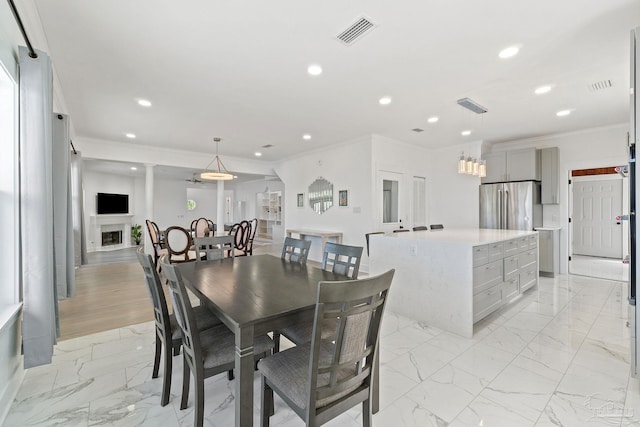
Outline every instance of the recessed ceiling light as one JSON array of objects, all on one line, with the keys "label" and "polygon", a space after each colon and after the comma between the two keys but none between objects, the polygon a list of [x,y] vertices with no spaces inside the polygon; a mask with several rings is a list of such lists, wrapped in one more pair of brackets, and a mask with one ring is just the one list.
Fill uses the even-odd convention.
[{"label": "recessed ceiling light", "polygon": [[428,123],[435,123],[439,121],[439,118],[437,116],[433,116],[433,117],[428,118]]},{"label": "recessed ceiling light", "polygon": [[543,85],[545,86],[541,86],[535,89],[534,93],[538,95],[543,94],[545,94],[551,91],[552,90],[552,86],[548,85]]},{"label": "recessed ceiling light", "polygon": [[129,133],[125,134],[126,137],[131,139],[135,139],[136,137],[136,135],[132,133]]},{"label": "recessed ceiling light", "polygon": [[462,137],[463,136],[467,136],[471,134],[471,131],[469,130],[465,130],[461,132]]},{"label": "recessed ceiling light", "polygon": [[322,74],[322,69],[320,65],[316,64],[312,64],[311,66],[310,64],[307,70],[310,75],[315,76]]},{"label": "recessed ceiling light", "polygon": [[130,169],[134,171],[137,170],[137,167],[134,166],[133,165]]},{"label": "recessed ceiling light", "polygon": [[304,134],[303,137],[304,140],[309,140],[311,139],[311,135],[307,134]]},{"label": "recessed ceiling light", "polygon": [[556,114],[558,117],[562,117],[567,116],[571,114],[572,110],[568,109],[564,109],[566,110],[561,110],[556,113]]},{"label": "recessed ceiling light", "polygon": [[387,96],[380,98],[379,103],[382,105],[387,105],[391,103],[391,97]]},{"label": "recessed ceiling light", "polygon": [[506,48],[499,52],[499,56],[501,59],[505,59],[513,57],[518,54],[520,47],[518,46],[511,46]]},{"label": "recessed ceiling light", "polygon": [[257,157],[263,156],[262,155],[262,153],[260,152],[256,152],[253,154]]},{"label": "recessed ceiling light", "polygon": [[145,99],[140,99],[137,101],[140,106],[149,107],[152,105],[150,101]]},{"label": "recessed ceiling light", "polygon": [[233,178],[236,179],[239,177],[235,175],[234,174]]}]

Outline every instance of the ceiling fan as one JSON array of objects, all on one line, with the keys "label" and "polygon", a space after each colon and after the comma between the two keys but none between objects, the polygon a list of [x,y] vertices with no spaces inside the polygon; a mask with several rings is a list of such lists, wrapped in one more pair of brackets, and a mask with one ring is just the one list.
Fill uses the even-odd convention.
[{"label": "ceiling fan", "polygon": [[202,183],[202,180],[198,179],[197,177],[197,173],[194,173],[191,179],[186,179],[185,181],[193,183]]}]

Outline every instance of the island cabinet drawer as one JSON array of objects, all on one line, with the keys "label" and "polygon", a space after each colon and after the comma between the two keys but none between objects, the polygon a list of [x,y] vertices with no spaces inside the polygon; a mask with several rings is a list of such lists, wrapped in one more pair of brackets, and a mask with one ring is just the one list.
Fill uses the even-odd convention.
[{"label": "island cabinet drawer", "polygon": [[509,301],[520,293],[519,288],[519,274],[516,272],[506,276],[504,284],[503,292],[503,296],[506,302]]},{"label": "island cabinet drawer", "polygon": [[503,242],[498,242],[500,243],[493,243],[488,245],[489,257],[489,261],[493,261],[502,259],[504,256],[504,249]]},{"label": "island cabinet drawer", "polygon": [[520,292],[523,292],[534,285],[537,281],[537,263],[534,263],[521,270],[519,274],[520,288]]},{"label": "island cabinet drawer", "polygon": [[476,267],[473,270],[473,281],[474,293],[479,292],[497,284],[503,283],[503,260],[495,261],[482,266]]},{"label": "island cabinet drawer", "polygon": [[530,249],[533,249],[537,247],[537,235],[531,235],[527,237],[528,244],[528,248]]},{"label": "island cabinet drawer", "polygon": [[505,278],[511,274],[517,272],[518,268],[518,260],[519,256],[517,255],[516,255],[504,258],[504,274]]},{"label": "island cabinet drawer", "polygon": [[473,247],[473,267],[480,266],[486,264],[489,260],[489,250],[488,245],[483,245],[481,246],[477,246]]},{"label": "island cabinet drawer", "polygon": [[521,268],[526,266],[537,261],[537,250],[535,249],[531,249],[526,251],[519,254],[518,257],[518,263]]},{"label": "island cabinet drawer", "polygon": [[522,251],[527,250],[529,247],[529,243],[528,236],[525,236],[517,238],[519,246],[519,250]]},{"label": "island cabinet drawer", "polygon": [[507,257],[513,255],[514,255],[520,252],[519,243],[518,239],[513,239],[503,242],[504,246],[504,255]]},{"label": "island cabinet drawer", "polygon": [[503,288],[502,283],[500,283],[474,295],[473,300],[473,321],[474,323],[478,321],[494,311],[502,305],[502,296]]}]

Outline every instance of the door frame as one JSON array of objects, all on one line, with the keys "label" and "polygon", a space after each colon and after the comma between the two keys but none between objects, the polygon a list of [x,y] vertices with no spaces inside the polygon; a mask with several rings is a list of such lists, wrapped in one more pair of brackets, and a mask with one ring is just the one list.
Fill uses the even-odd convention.
[{"label": "door frame", "polygon": [[[604,174],[597,174],[577,176],[573,176],[573,172],[587,169],[614,168],[618,166],[601,166],[603,167],[585,168],[577,168],[568,170],[568,220],[569,218],[567,236],[568,240],[567,244],[568,260],[568,274],[572,274],[571,261],[573,257],[573,223],[574,207],[573,182],[576,178],[583,181],[592,181],[617,179],[622,180],[622,210],[621,214],[628,214],[629,209],[628,202],[628,197],[624,197],[628,192],[628,177],[624,177],[610,173]],[[623,257],[628,253],[628,239],[624,239],[628,234],[628,222],[623,220],[622,225],[621,253]]]}]

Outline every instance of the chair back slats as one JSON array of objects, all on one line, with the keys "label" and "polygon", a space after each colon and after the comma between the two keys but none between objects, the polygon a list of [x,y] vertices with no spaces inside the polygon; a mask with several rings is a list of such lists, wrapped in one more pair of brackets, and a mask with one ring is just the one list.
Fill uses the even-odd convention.
[{"label": "chair back slats", "polygon": [[169,264],[168,256],[163,256],[160,261],[165,276],[169,287],[174,311],[177,323],[182,333],[182,342],[185,362],[186,361],[194,372],[201,370],[201,363],[195,362],[202,360],[198,329],[192,307],[180,273],[176,266]]},{"label": "chair back slats", "polygon": [[154,308],[154,312],[155,324],[157,332],[163,339],[171,340],[171,330],[168,310],[166,300],[157,271],[150,255],[143,252],[143,247],[140,247],[136,253],[139,262],[144,272],[145,278],[145,283]]},{"label": "chair back slats", "polygon": [[284,241],[283,246],[281,257],[283,259],[302,264],[306,264],[310,247],[312,242],[308,240],[296,239],[297,238],[286,237]]},{"label": "chair back slats", "polygon": [[326,270],[330,269],[333,273],[344,275],[352,279],[357,279],[363,248],[358,246],[351,246],[328,242],[325,246],[322,263],[322,269]]},{"label": "chair back slats", "polygon": [[235,256],[234,251],[234,236],[225,236],[197,237],[193,239],[197,253],[196,258],[196,262],[207,260],[207,261],[214,260],[219,260],[225,258],[227,255],[232,258]]},{"label": "chair back slats", "polygon": [[193,243],[189,231],[179,226],[172,226],[166,229],[166,244],[169,256],[169,260],[171,263],[180,262],[186,262],[191,260],[189,254]]},{"label": "chair back slats", "polygon": [[[310,364],[309,399],[307,408],[315,408],[326,405],[363,386],[369,387],[381,320],[392,279],[395,271],[391,270],[381,275],[356,281],[319,282],[318,294],[314,322]],[[323,339],[322,325],[324,319],[335,319],[338,325],[332,337]]]}]

